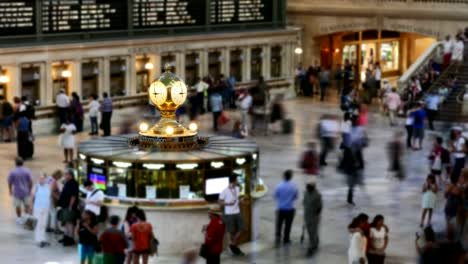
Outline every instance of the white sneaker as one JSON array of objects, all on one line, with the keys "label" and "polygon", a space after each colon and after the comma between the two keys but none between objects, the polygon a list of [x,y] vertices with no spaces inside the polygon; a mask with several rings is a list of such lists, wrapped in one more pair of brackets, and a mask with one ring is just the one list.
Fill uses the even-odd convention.
[{"label": "white sneaker", "polygon": [[25,224],[24,223],[24,220],[20,217],[16,219],[16,224],[21,225]]}]

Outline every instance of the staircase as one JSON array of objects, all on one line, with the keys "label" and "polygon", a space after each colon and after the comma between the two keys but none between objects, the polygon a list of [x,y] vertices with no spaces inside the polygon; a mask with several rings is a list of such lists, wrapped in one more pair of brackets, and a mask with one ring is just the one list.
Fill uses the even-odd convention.
[{"label": "staircase", "polygon": [[450,93],[446,100],[443,104],[439,109],[439,113],[436,119],[440,121],[449,122],[464,123],[468,123],[468,113],[463,113],[463,97],[465,93],[465,87],[468,83],[468,43],[465,43],[464,58],[463,64],[459,67],[458,73],[453,73],[453,75],[457,77],[458,89]]}]

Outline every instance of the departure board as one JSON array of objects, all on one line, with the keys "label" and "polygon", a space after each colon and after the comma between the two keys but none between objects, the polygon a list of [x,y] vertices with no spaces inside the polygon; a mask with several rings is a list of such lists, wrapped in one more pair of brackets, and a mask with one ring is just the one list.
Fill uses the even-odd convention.
[{"label": "departure board", "polygon": [[20,1],[8,0],[0,0],[0,35],[15,35],[34,34],[36,33],[35,16],[35,1],[33,0]]},{"label": "departure board", "polygon": [[127,25],[127,1],[119,0],[115,1],[111,0],[42,0],[42,32],[46,34],[49,33],[75,32],[86,31],[113,30],[126,29]]},{"label": "departure board", "polygon": [[211,24],[224,24],[252,22],[271,22],[273,18],[272,14],[273,12],[273,0],[215,0],[211,1],[210,12],[211,12],[210,19]]},{"label": "departure board", "polygon": [[134,0],[133,5],[133,19],[132,23],[134,28],[162,27],[167,26],[180,26],[203,25],[205,24],[206,2],[205,0]]}]

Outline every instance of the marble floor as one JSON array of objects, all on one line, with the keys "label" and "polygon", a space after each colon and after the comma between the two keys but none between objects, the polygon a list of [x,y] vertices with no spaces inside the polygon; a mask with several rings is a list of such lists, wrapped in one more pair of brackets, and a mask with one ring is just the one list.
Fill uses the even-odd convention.
[{"label": "marble floor", "polygon": [[[419,229],[420,204],[421,199],[420,188],[428,171],[427,161],[430,133],[427,137],[424,151],[408,151],[404,158],[408,174],[406,180],[400,183],[387,176],[387,167],[386,144],[394,132],[402,127],[389,127],[387,120],[375,112],[370,115],[368,131],[370,138],[370,145],[365,151],[366,166],[364,186],[356,190],[355,207],[346,205],[346,189],[344,177],[336,172],[337,155],[329,155],[329,166],[322,171],[318,186],[323,195],[324,203],[320,229],[320,249],[313,258],[305,258],[305,247],[299,243],[302,226],[302,211],[300,199],[297,204],[298,208],[292,231],[293,242],[290,246],[277,249],[273,248],[274,213],[275,205],[270,194],[263,198],[256,212],[259,216],[259,241],[242,246],[248,255],[241,258],[234,258],[227,254],[223,254],[223,263],[307,263],[336,264],[347,263],[347,251],[349,235],[346,228],[352,217],[364,211],[372,217],[376,214],[383,214],[390,229],[390,240],[387,252],[387,263],[400,264],[416,263],[416,253],[414,247],[414,235]],[[290,135],[255,136],[261,151],[260,175],[271,190],[281,181],[282,172],[287,168],[296,169],[299,157],[307,142],[314,139],[317,122],[321,115],[327,113],[339,113],[336,100],[323,103],[310,99],[294,99],[286,102],[288,117],[294,119],[296,125],[294,133]],[[6,179],[8,171],[14,166],[13,162],[16,152],[16,144],[0,144],[0,180],[4,182],[0,187],[0,249],[1,263],[44,263],[79,263],[76,248],[63,248],[56,243],[56,238],[52,237],[52,247],[41,249],[34,244],[32,232],[27,231],[16,225],[12,201],[8,194]],[[51,172],[55,169],[63,167],[61,151],[57,144],[57,136],[38,136],[35,145],[36,152],[33,160],[26,163],[36,177],[42,172]],[[440,193],[433,221],[436,229],[444,228],[443,212],[443,198]],[[168,256],[161,252],[161,257],[151,258],[151,263],[180,263],[180,256]],[[201,117],[201,131],[209,131],[210,115]],[[297,172],[294,180],[302,191],[304,187],[304,176]],[[84,133],[78,136],[80,140],[85,140],[89,137]]]}]

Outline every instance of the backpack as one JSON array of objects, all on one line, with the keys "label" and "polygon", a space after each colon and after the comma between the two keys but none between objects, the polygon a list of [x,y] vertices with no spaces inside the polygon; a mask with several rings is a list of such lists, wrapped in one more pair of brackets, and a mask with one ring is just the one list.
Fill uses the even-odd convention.
[{"label": "backpack", "polygon": [[[100,208],[100,213],[97,217],[98,222],[101,223],[105,223],[108,218],[108,207],[104,205],[101,205]],[[101,191],[103,190],[97,189],[93,191],[90,196],[91,197],[99,191],[103,192]]]}]

